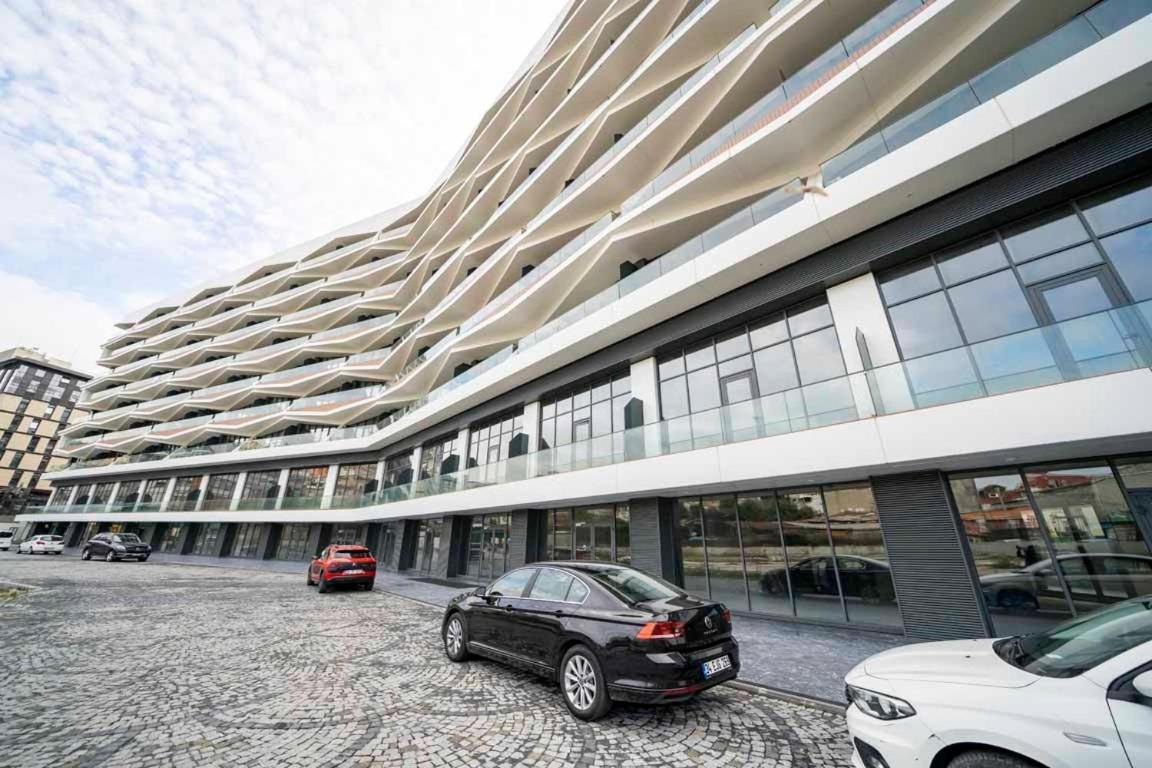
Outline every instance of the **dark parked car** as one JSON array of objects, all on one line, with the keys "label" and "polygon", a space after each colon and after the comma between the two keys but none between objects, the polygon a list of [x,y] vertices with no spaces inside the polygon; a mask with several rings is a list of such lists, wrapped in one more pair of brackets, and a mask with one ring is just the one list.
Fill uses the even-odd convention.
[{"label": "dark parked car", "polygon": [[570,712],[582,720],[595,720],[608,712],[613,702],[666,703],[687,700],[703,690],[736,677],[739,669],[738,645],[732,636],[729,611],[721,604],[691,596],[679,588],[634,569],[615,564],[582,561],[537,563],[509,572],[490,585],[450,600],[441,627],[446,654],[457,663],[475,653],[558,681]]},{"label": "dark parked car", "polygon": [[109,562],[125,559],[136,559],[142,562],[147,560],[151,553],[151,546],[142,541],[135,533],[105,533],[98,534],[83,545],[80,557],[84,560],[89,560],[94,557],[101,558]]},{"label": "dark parked car", "polygon": [[[789,583],[796,594],[837,596],[836,572],[833,567],[833,558],[820,556],[802,559],[789,567],[786,574],[783,568],[767,571],[760,576],[760,589],[766,593],[787,595]],[[845,597],[857,597],[872,603],[895,602],[895,595],[889,564],[875,559],[856,556],[838,556],[835,561]]]}]

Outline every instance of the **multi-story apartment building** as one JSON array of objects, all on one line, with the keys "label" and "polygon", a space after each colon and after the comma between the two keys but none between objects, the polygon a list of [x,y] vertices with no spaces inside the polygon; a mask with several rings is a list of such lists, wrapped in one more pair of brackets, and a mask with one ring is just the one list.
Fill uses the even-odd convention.
[{"label": "multi-story apartment building", "polygon": [[67,459],[56,454],[61,434],[67,426],[77,424],[85,414],[75,406],[88,375],[73,369],[69,363],[47,356],[35,349],[18,347],[0,351],[0,523],[12,522],[16,513],[34,507],[43,506],[49,498],[50,484],[45,475],[66,466]]},{"label": "multi-story apartment building", "polygon": [[423,198],[301,245],[130,318],[103,349],[109,372],[90,382],[84,402],[93,417],[69,429],[72,466],[53,475],[55,496],[41,524],[68,524],[73,545],[99,527],[137,527],[164,552],[244,558],[304,559],[328,541],[366,541],[391,569],[441,578],[486,580],[515,565],[554,557],[627,561],[750,614],[882,629],[924,638],[987,635],[1052,622],[1152,588],[1152,0],[573,0],[486,114],[440,181]]}]

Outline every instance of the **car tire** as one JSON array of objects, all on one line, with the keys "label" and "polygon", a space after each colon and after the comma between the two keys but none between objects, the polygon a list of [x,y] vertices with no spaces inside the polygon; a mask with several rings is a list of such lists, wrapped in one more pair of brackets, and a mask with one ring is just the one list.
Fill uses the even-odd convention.
[{"label": "car tire", "polygon": [[459,663],[465,661],[471,657],[467,647],[467,627],[464,618],[458,613],[454,613],[445,626],[443,633],[443,638],[445,653],[451,661]]},{"label": "car tire", "polygon": [[965,752],[953,758],[948,764],[948,768],[1037,768],[1037,764],[1028,760],[1006,753],[988,750],[974,750]]},{"label": "car tire", "polygon": [[322,594],[329,592],[329,586],[322,573],[318,581],[318,592]]},{"label": "car tire", "polygon": [[117,562],[114,551],[109,551],[105,557],[105,561],[109,563]]},{"label": "car tire", "polygon": [[370,592],[373,591],[374,587],[374,580],[370,581],[365,584],[365,590]]},{"label": "car tire", "polygon": [[1005,611],[1013,613],[1033,612],[1039,609],[1038,601],[1034,595],[1019,589],[1006,589],[997,595],[997,605]]},{"label": "car tire", "polygon": [[81,554],[81,559],[86,561],[91,560],[91,551],[87,548],[83,548]]},{"label": "car tire", "polygon": [[311,576],[311,570],[309,569],[306,573],[306,582],[307,586],[314,586],[315,582]]},{"label": "car tire", "polygon": [[601,718],[611,709],[612,703],[607,691],[607,687],[600,663],[593,652],[585,646],[577,644],[569,649],[561,662],[559,678],[563,698],[571,713],[580,720],[593,721]]}]

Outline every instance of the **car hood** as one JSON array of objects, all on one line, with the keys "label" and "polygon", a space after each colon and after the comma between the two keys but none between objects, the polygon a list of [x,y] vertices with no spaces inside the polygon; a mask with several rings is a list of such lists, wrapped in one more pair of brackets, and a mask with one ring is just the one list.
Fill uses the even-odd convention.
[{"label": "car hood", "polygon": [[870,676],[880,679],[925,682],[956,683],[1004,688],[1020,688],[1034,683],[1038,678],[1002,660],[993,649],[994,640],[964,640],[916,644],[889,650],[868,658],[863,665],[864,671]]}]

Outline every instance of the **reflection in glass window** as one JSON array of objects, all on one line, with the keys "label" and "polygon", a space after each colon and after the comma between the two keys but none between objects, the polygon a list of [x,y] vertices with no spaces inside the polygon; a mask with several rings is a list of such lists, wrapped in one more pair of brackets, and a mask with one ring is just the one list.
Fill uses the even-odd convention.
[{"label": "reflection in glass window", "polygon": [[891,307],[889,311],[894,330],[905,359],[912,358],[960,346],[963,342],[954,317],[944,293],[940,292]]},{"label": "reflection in glass window", "polygon": [[507,569],[508,542],[510,537],[511,516],[505,513],[499,514],[474,516],[471,523],[467,569],[467,576],[482,582],[488,582],[504,573]]},{"label": "reflection in glass window", "polygon": [[179,523],[175,523],[166,525],[161,541],[160,551],[166,553],[175,553],[180,544],[184,532],[185,524]]},{"label": "reflection in glass window", "polygon": [[491,464],[524,454],[528,452],[527,439],[523,430],[523,413],[502,416],[482,422],[470,428],[467,464],[468,468]]},{"label": "reflection in glass window", "polygon": [[240,509],[272,509],[275,505],[280,489],[279,480],[281,474],[279,470],[267,470],[269,471],[251,472],[246,476],[240,505]]},{"label": "reflection in glass window", "polygon": [[903,626],[872,492],[868,486],[802,488],[781,492],[680,499],[678,503],[678,534],[682,585],[689,591],[721,601],[733,608],[777,615],[895,627]]},{"label": "reflection in glass window", "polygon": [[572,581],[573,577],[561,571],[550,568],[541,568],[529,596],[534,600],[559,601],[566,600]]},{"label": "reflection in glass window", "polygon": [[[566,394],[543,399],[541,407],[541,432],[539,449],[543,450],[621,431],[641,425],[629,406],[633,399],[630,390],[630,374],[621,373]],[[678,360],[681,369],[684,361]]]},{"label": "reflection in glass window", "polygon": [[328,473],[328,466],[294,468],[289,471],[285,492],[285,498],[318,499],[322,496]]},{"label": "reflection in glass window", "polygon": [[199,524],[191,554],[205,556],[216,556],[219,552],[218,548],[222,531],[223,525],[219,523]]},{"label": "reflection in glass window", "polygon": [[275,559],[286,560],[300,560],[309,559],[312,553],[308,552],[308,545],[310,540],[311,526],[307,524],[282,524],[280,532],[280,536]]},{"label": "reflection in glass window", "polygon": [[457,434],[449,437],[423,446],[421,454],[419,479],[423,480],[453,474],[459,469],[460,456],[459,435]]},{"label": "reflection in glass window", "polygon": [[1088,240],[1088,234],[1077,215],[1065,209],[1060,209],[1006,229],[1004,233],[1004,242],[1010,256],[1014,262],[1018,264],[1054,251]]},{"label": "reflection in glass window", "polygon": [[546,544],[545,558],[555,560],[589,560],[626,563],[630,562],[630,518],[628,504],[620,504],[567,509],[549,510],[545,512]]},{"label": "reflection in glass window", "polygon": [[1144,301],[1152,298],[1152,224],[1146,224],[1103,239],[1101,244],[1126,287],[1136,301]]},{"label": "reflection in glass window", "polygon": [[948,292],[968,342],[972,343],[1036,327],[1036,321],[1019,283],[1010,271],[1006,270],[953,287]]},{"label": "reflection in glass window", "polygon": [[376,488],[376,475],[377,463],[348,464],[341,464],[338,469],[337,478],[333,494],[335,499],[350,500],[357,500],[374,492]]},{"label": "reflection in glass window", "polygon": [[200,491],[203,475],[177,477],[173,489],[168,506],[168,510],[183,511],[189,511],[194,510],[200,495]]},{"label": "reflection in glass window", "polygon": [[252,523],[243,523],[238,525],[233,543],[232,557],[255,558],[260,556],[258,550],[261,534],[262,524]]},{"label": "reflection in glass window", "polygon": [[229,508],[235,489],[239,474],[233,474],[212,475],[209,479],[205,492],[202,510],[224,510]]}]

